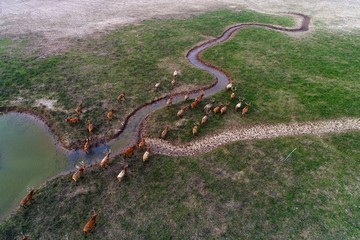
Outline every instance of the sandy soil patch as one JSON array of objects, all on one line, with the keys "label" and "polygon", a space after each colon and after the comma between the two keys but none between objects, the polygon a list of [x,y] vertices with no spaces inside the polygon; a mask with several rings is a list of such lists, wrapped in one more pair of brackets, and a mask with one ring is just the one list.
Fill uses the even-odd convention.
[{"label": "sandy soil patch", "polygon": [[39,99],[35,100],[34,106],[39,107],[43,106],[47,108],[48,109],[52,110],[56,109],[54,107],[55,102],[56,104],[56,100],[53,100],[41,98],[42,99]]},{"label": "sandy soil patch", "polygon": [[151,1],[143,0],[134,1],[130,0],[63,0],[59,1],[49,0],[1,0],[0,5],[0,37],[9,36],[14,37],[29,36],[38,36],[41,40],[35,45],[51,52],[68,47],[70,38],[81,38],[97,32],[111,30],[123,25],[135,23],[142,20],[156,17],[165,18],[174,18],[187,17],[207,11],[222,8],[242,9],[246,8],[268,13],[283,12],[298,12],[309,15],[313,20],[323,22],[325,27],[335,29],[351,30],[360,28],[360,1],[354,0],[337,1],[333,0],[324,1],[320,0],[307,1],[289,0],[271,0],[267,1],[253,0],[180,0],[176,1],[164,0],[155,0]]}]

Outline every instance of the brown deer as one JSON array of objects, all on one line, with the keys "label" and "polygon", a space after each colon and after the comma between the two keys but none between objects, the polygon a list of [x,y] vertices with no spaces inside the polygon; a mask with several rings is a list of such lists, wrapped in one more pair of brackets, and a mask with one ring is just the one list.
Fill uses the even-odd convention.
[{"label": "brown deer", "polygon": [[31,201],[35,190],[32,188],[27,191],[29,191],[27,195],[23,198],[22,198],[20,202],[20,206],[26,208],[26,205]]},{"label": "brown deer", "polygon": [[250,108],[251,104],[251,102],[247,103],[245,103],[245,106],[242,110],[242,116],[246,116],[244,115],[247,114]]},{"label": "brown deer", "polygon": [[230,96],[230,98],[231,100],[235,98],[236,95],[235,90],[236,92],[236,87],[233,87],[231,88],[232,92]]},{"label": "brown deer", "polygon": [[138,148],[141,149],[145,146],[146,142],[145,144],[145,139],[141,139],[139,143],[138,144]]},{"label": "brown deer", "polygon": [[92,124],[91,120],[88,120],[88,127],[87,125],[88,131],[89,133],[93,133],[94,127],[93,122]]},{"label": "brown deer", "polygon": [[186,93],[184,96],[184,101],[187,101],[189,98],[189,93]]},{"label": "brown deer", "polygon": [[143,162],[149,161],[148,160],[150,156],[151,150],[149,146],[143,155]]},{"label": "brown deer", "polygon": [[194,137],[197,133],[199,124],[198,122],[195,122],[193,127],[192,130],[193,135]]},{"label": "brown deer", "polygon": [[128,166],[126,163],[126,165],[122,167],[122,169],[118,175],[117,176],[118,181],[121,182],[123,181],[121,180],[123,180],[125,176],[127,171]]},{"label": "brown deer", "polygon": [[202,93],[198,96],[195,98],[195,101],[201,102],[204,96],[204,92],[202,90]]},{"label": "brown deer", "polygon": [[80,102],[76,108],[75,111],[77,114],[81,114],[82,112],[82,103]]},{"label": "brown deer", "polygon": [[214,114],[215,114],[219,113],[221,108],[221,107],[224,105],[220,104],[213,109]]},{"label": "brown deer", "polygon": [[100,165],[101,168],[106,168],[110,160],[111,149],[109,149],[106,153],[105,157],[101,160]]},{"label": "brown deer", "polygon": [[81,120],[77,117],[72,117],[64,119],[67,121],[65,122],[72,123],[77,123]]},{"label": "brown deer", "polygon": [[226,113],[227,110],[229,105],[231,104],[229,103],[228,103],[220,109],[220,111],[221,115],[225,113]]},{"label": "brown deer", "polygon": [[192,102],[190,106],[191,106],[191,109],[197,108],[196,107],[199,103],[199,101],[198,100],[194,100],[196,101]]},{"label": "brown deer", "polygon": [[234,109],[235,113],[239,108],[240,110],[240,108],[242,105],[243,100],[244,102],[244,98],[239,98],[239,103],[237,103]]},{"label": "brown deer", "polygon": [[84,234],[85,234],[89,233],[94,226],[95,226],[96,222],[97,215],[95,211],[94,209],[92,217],[90,219],[85,225],[83,229]]},{"label": "brown deer", "polygon": [[119,95],[118,95],[117,99],[120,101],[124,101],[125,99],[125,92],[123,92]]},{"label": "brown deer", "polygon": [[171,82],[172,89],[173,87],[174,89],[174,87],[176,83],[176,77],[174,77]]},{"label": "brown deer", "polygon": [[204,115],[201,121],[202,126],[203,125],[207,122],[208,118],[208,113],[206,113],[205,116]]},{"label": "brown deer", "polygon": [[106,116],[109,121],[111,121],[113,117],[114,111],[115,113],[114,109],[112,109],[108,112],[107,112]]},{"label": "brown deer", "polygon": [[86,138],[85,141],[83,148],[83,149],[85,153],[89,153],[90,147],[90,145],[89,138]]},{"label": "brown deer", "polygon": [[177,112],[177,116],[180,118],[182,118],[184,116],[185,110],[188,108],[186,107],[181,107],[181,109]]},{"label": "brown deer", "polygon": [[173,98],[171,97],[169,97],[166,103],[166,104],[168,107],[172,105]]},{"label": "brown deer", "polygon": [[205,113],[207,113],[207,115],[213,106],[215,101],[216,100],[210,100],[212,101],[204,106]]},{"label": "brown deer", "polygon": [[136,145],[133,145],[131,146],[126,149],[125,149],[124,153],[124,157],[130,157],[135,150],[136,149]]},{"label": "brown deer", "polygon": [[72,179],[76,182],[78,181],[84,172],[85,170],[85,165],[83,160],[82,162],[81,160],[80,165],[76,165],[77,171],[72,175]]},{"label": "brown deer", "polygon": [[165,139],[167,135],[169,130],[169,126],[166,126],[162,132],[161,134],[161,138],[164,139]]}]

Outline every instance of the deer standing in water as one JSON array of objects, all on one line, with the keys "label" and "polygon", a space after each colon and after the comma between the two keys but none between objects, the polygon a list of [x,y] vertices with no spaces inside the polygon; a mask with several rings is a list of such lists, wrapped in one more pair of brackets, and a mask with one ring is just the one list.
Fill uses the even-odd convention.
[{"label": "deer standing in water", "polygon": [[81,120],[77,117],[72,117],[64,119],[67,121],[65,122],[72,123],[77,123]]},{"label": "deer standing in water", "polygon": [[245,106],[242,111],[242,116],[246,116],[244,115],[247,114],[250,108],[251,104],[251,102],[247,103],[245,103]]},{"label": "deer standing in water", "polygon": [[114,111],[115,113],[114,109],[111,109],[109,112],[108,111],[106,116],[109,121],[111,121],[113,117]]},{"label": "deer standing in water", "polygon": [[117,176],[118,181],[121,182],[123,181],[121,180],[123,180],[125,176],[127,171],[128,166],[126,163],[126,165],[122,167],[122,169],[118,175]]},{"label": "deer standing in water", "polygon": [[89,153],[90,147],[90,145],[89,138],[86,138],[85,143],[83,147],[83,150],[86,152],[84,153]]},{"label": "deer standing in water", "polygon": [[20,202],[20,206],[26,208],[26,205],[31,201],[35,190],[32,188],[27,191],[29,191],[27,195],[23,198],[22,198]]},{"label": "deer standing in water", "polygon": [[95,226],[96,222],[97,215],[95,211],[94,209],[92,217],[90,219],[85,225],[83,229],[84,234],[85,234],[89,233],[94,226]]},{"label": "deer standing in water", "polygon": [[105,157],[101,160],[100,165],[101,168],[106,168],[110,160],[111,149],[109,149],[106,153]]},{"label": "deer standing in water", "polygon": [[82,162],[81,160],[80,165],[76,165],[77,171],[72,175],[72,179],[76,182],[78,181],[84,172],[85,170],[85,165],[83,160]]},{"label": "deer standing in water", "polygon": [[151,150],[149,146],[143,155],[143,162],[149,161],[148,160],[150,156]]},{"label": "deer standing in water", "polygon": [[161,134],[161,138],[164,139],[165,139],[167,135],[169,130],[169,126],[166,126],[162,132]]}]

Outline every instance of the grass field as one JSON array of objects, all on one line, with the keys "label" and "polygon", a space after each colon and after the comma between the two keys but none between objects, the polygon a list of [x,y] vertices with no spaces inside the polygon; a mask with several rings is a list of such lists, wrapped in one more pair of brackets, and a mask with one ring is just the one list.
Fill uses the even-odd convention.
[{"label": "grass field", "polygon": [[[19,108],[32,109],[40,113],[51,123],[56,134],[61,135],[68,144],[85,138],[87,134],[86,127],[87,119],[91,119],[94,123],[96,128],[95,134],[99,137],[108,136],[119,130],[126,116],[138,106],[155,98],[168,93],[172,90],[170,83],[174,69],[181,69],[182,75],[178,85],[178,89],[189,89],[210,84],[215,80],[209,75],[191,66],[187,61],[185,57],[186,52],[194,45],[207,38],[219,35],[223,31],[225,26],[240,22],[252,21],[273,23],[289,26],[295,22],[289,17],[272,17],[247,11],[241,13],[223,10],[184,20],[150,20],[137,25],[125,27],[104,37],[96,37],[86,40],[80,39],[75,43],[75,47],[55,55],[44,57],[39,51],[31,50],[31,40],[17,40],[1,39],[0,44],[0,73],[1,77],[0,88],[0,109],[6,106],[15,106]],[[81,123],[71,126],[63,120],[67,117],[77,116],[74,111],[79,102],[83,102],[84,110]],[[54,110],[33,106],[40,99],[51,100],[54,104]],[[106,114],[111,108],[115,109],[114,121],[109,124],[106,120]],[[127,99],[125,103],[119,103],[117,96],[122,92],[126,92]],[[153,87],[157,82],[162,82],[160,91],[155,91]]]},{"label": "grass field", "polygon": [[[154,155],[147,164],[142,164],[140,152],[128,160],[131,172],[121,185],[114,180],[120,168],[121,159],[117,159],[104,171],[97,168],[87,172],[77,185],[72,182],[69,175],[59,177],[49,182],[35,194],[35,200],[26,210],[20,209],[7,221],[0,225],[0,239],[12,239],[21,232],[29,235],[31,239],[83,239],[82,228],[91,215],[92,208],[98,212],[98,224],[86,239],[182,239],[199,238],[203,239],[216,238],[243,239],[355,239],[360,235],[359,223],[360,213],[358,207],[360,196],[358,167],[360,156],[358,145],[360,138],[360,133],[350,133],[335,136],[315,137],[280,138],[267,141],[251,141],[232,144],[195,158],[169,157]],[[281,161],[294,147],[298,148],[287,161]]]}]

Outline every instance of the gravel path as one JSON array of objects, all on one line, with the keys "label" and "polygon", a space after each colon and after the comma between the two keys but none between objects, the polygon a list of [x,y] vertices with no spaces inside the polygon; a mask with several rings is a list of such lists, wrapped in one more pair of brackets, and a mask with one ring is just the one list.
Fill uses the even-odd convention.
[{"label": "gravel path", "polygon": [[156,153],[171,156],[192,156],[200,153],[212,151],[214,149],[222,145],[238,141],[264,139],[288,136],[309,135],[321,135],[331,133],[341,133],[351,131],[360,131],[360,119],[346,118],[337,120],[331,120],[310,122],[272,125],[260,125],[247,128],[239,128],[225,131],[219,134],[203,138],[196,141],[193,141],[185,145],[176,146],[166,141],[160,139],[150,138],[145,139],[148,146],[150,146],[153,152]]}]

